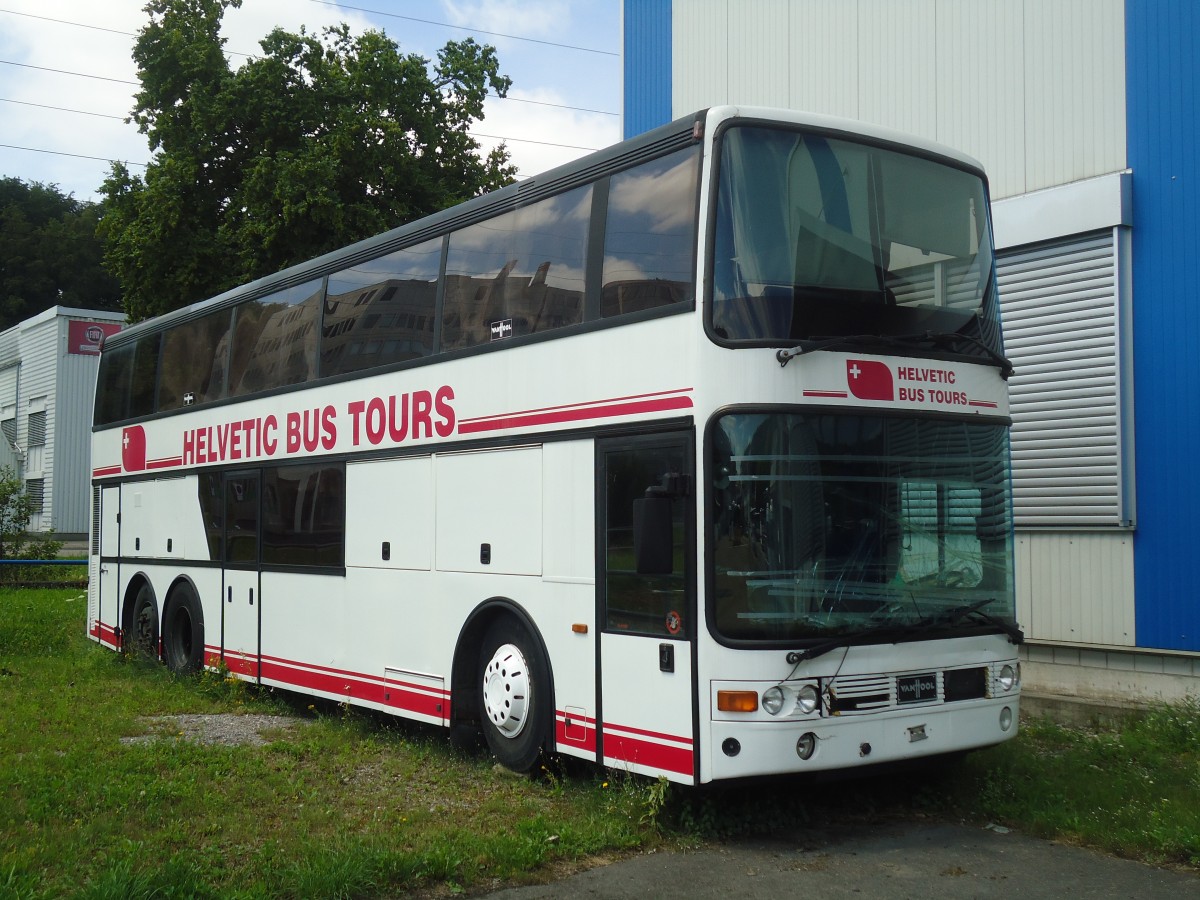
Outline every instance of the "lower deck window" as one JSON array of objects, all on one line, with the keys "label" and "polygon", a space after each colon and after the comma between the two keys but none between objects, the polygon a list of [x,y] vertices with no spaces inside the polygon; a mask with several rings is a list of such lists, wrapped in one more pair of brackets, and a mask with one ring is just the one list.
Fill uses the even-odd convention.
[{"label": "lower deck window", "polygon": [[262,548],[264,564],[333,567],[344,565],[345,525],[345,473],[343,465],[325,465],[281,466],[263,470]]}]

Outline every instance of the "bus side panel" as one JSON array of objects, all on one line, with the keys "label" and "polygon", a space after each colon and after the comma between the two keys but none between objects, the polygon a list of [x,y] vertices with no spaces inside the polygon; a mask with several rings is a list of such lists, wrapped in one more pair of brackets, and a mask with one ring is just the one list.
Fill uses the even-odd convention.
[{"label": "bus side panel", "polygon": [[691,642],[672,641],[674,665],[668,669],[659,664],[662,642],[656,637],[607,633],[601,639],[604,663],[603,680],[603,763],[608,766],[686,784],[694,783],[696,749],[693,735]]},{"label": "bus side panel", "polygon": [[549,443],[543,447],[542,495],[543,499],[543,583],[538,602],[530,611],[542,626],[542,636],[551,658],[555,695],[555,744],[559,752],[596,760],[596,716],[595,537],[594,444],[591,440]]},{"label": "bus side panel", "polygon": [[271,571],[261,573],[260,615],[261,677],[263,682],[340,701],[350,700],[366,690],[360,683],[367,670],[361,660],[350,656],[345,638],[347,590],[345,577],[339,574],[329,576]]},{"label": "bus side panel", "polygon": [[436,543],[435,560],[438,571],[489,574],[538,575],[542,574],[542,447],[537,447],[445,454],[434,457],[437,486]]},{"label": "bus side panel", "polygon": [[454,641],[461,619],[432,601],[434,544],[434,463],[431,455],[350,463],[347,468],[346,583],[345,605],[347,650],[353,663],[350,668],[361,676],[364,700],[386,711],[440,725],[449,724],[449,676]]},{"label": "bus side panel", "polygon": [[348,568],[362,567],[375,569],[429,571],[433,561],[433,462],[430,456],[351,463],[346,466],[346,564]]}]

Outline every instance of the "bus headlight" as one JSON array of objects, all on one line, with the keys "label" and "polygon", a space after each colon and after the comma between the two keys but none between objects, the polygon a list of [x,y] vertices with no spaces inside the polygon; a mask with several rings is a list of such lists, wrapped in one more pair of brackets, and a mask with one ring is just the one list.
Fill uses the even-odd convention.
[{"label": "bus headlight", "polygon": [[800,689],[797,695],[796,702],[796,709],[801,713],[807,715],[812,713],[819,707],[819,693],[815,685],[811,684],[805,684]]},{"label": "bus headlight", "polygon": [[1010,664],[1005,664],[1001,669],[998,676],[998,684],[1002,691],[1007,692],[1011,691],[1015,685],[1017,680],[1015,668]]},{"label": "bus headlight", "polygon": [[768,713],[773,716],[778,715],[781,711],[783,707],[785,699],[785,695],[781,687],[776,685],[763,692],[761,699],[761,706]]}]

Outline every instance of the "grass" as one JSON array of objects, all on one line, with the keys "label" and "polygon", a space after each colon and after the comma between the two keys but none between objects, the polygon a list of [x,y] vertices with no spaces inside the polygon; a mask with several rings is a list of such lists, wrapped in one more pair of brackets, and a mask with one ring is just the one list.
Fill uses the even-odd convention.
[{"label": "grass", "polygon": [[[918,777],[879,777],[822,785],[796,780],[696,792],[567,762],[529,780],[498,771],[482,750],[456,750],[443,732],[252,689],[213,674],[178,679],[158,665],[130,660],[97,647],[83,637],[86,600],[78,590],[0,590],[0,898],[383,897],[420,889],[445,895],[546,878],[590,858],[761,831],[820,830],[893,818],[952,817],[1068,839],[1146,861],[1200,867],[1200,708],[1196,704],[1150,712],[1117,730],[1070,730],[1040,722],[1027,726],[1017,740]],[[121,742],[153,730],[145,718],[174,713],[281,712],[308,717],[305,726],[280,731],[261,747],[214,746],[171,738],[150,743]]]},{"label": "grass", "polygon": [[[78,591],[0,591],[0,884],[0,897],[373,897],[432,887],[450,892],[530,879],[537,868],[626,850],[660,839],[644,819],[644,798],[654,782],[635,780],[607,787],[599,769],[583,777],[525,779],[498,772],[484,753],[454,750],[444,734],[333,708],[317,709],[208,674],[198,678],[176,678],[158,665],[124,658],[91,644],[83,637],[86,600]],[[120,741],[152,730],[143,717],[187,713],[270,712],[295,714],[298,710],[311,720],[262,747],[226,747],[169,739],[147,744]]]},{"label": "grass", "polygon": [[972,782],[958,787],[955,799],[961,807],[1015,825],[1040,836],[1065,838],[1119,855],[1159,864],[1175,864],[1200,870],[1200,704],[1193,700],[1176,706],[1161,706],[1132,717],[1117,728],[1068,729],[1048,721],[1036,721],[1026,727],[1019,743],[1012,751],[1000,747],[971,758]]}]

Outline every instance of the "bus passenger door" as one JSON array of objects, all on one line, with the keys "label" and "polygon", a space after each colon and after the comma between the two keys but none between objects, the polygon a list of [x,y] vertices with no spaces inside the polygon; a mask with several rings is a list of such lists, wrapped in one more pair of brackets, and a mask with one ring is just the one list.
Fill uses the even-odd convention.
[{"label": "bus passenger door", "polygon": [[260,526],[259,475],[257,471],[226,473],[224,484],[224,512],[222,634],[223,661],[231,673],[254,680],[260,678],[260,639],[261,605],[259,567]]},{"label": "bus passenger door", "polygon": [[601,694],[599,724],[601,758],[605,765],[692,784],[697,776],[695,708],[695,633],[699,626],[695,598],[694,448],[691,432],[597,441],[598,609]]}]

